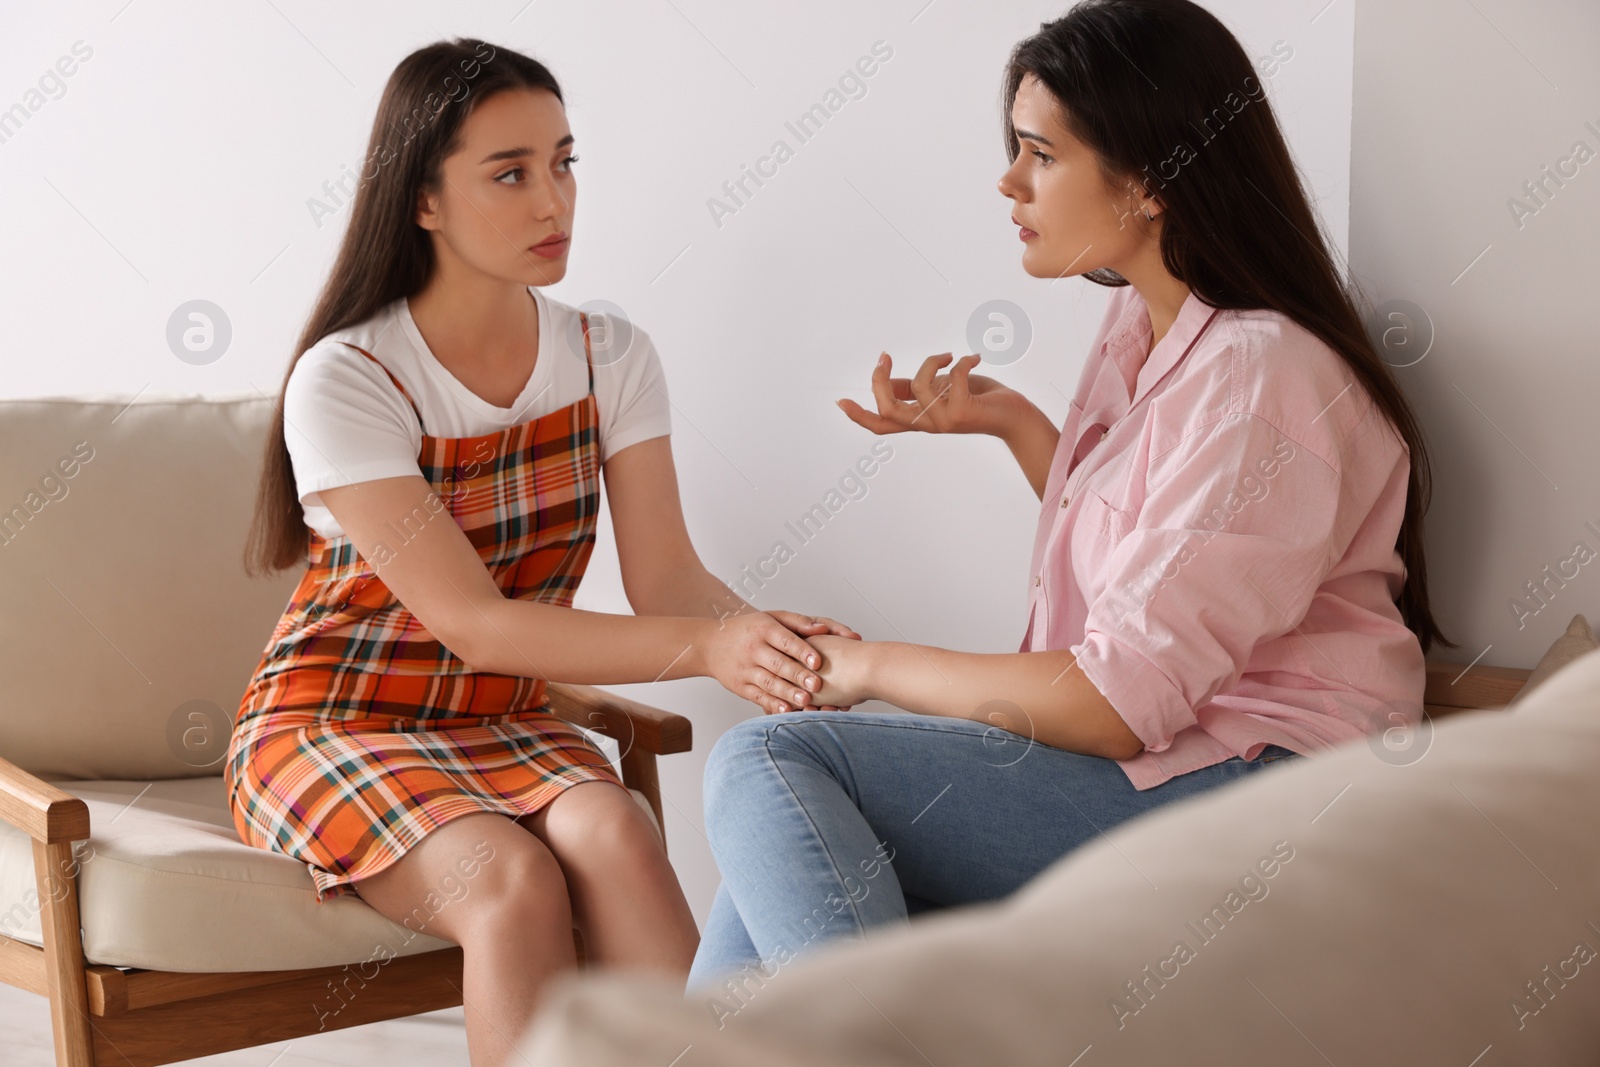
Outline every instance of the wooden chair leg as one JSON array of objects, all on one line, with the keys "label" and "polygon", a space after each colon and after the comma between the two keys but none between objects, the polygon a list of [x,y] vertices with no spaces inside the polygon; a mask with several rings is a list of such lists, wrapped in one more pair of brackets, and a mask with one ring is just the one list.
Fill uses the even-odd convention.
[{"label": "wooden chair leg", "polygon": [[620,763],[624,781],[627,786],[643,793],[648,801],[660,828],[664,850],[666,846],[666,833],[662,807],[656,757],[654,753],[637,745],[633,745],[621,755]]},{"label": "wooden chair leg", "polygon": [[55,1059],[57,1067],[95,1067],[81,935],[76,875],[78,865],[69,840],[48,844],[34,840],[33,853],[45,953],[45,974],[49,987]]}]

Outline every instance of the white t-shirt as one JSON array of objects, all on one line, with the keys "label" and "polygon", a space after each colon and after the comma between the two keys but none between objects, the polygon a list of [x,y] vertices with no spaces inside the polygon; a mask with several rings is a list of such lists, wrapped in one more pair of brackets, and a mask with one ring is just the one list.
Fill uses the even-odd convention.
[{"label": "white t-shirt", "polygon": [[[530,379],[511,408],[501,408],[474,394],[435,358],[418,330],[405,298],[398,299],[364,322],[326,335],[300,357],[287,382],[283,402],[286,441],[307,525],[327,539],[344,533],[320,499],[318,490],[421,472],[418,463],[422,433],[437,437],[468,437],[490,433],[543,416],[582,399],[588,391],[588,376],[577,310],[530,287],[539,315],[539,351]],[[596,314],[590,315],[601,463],[628,445],[670,433],[670,410],[664,373],[651,340],[643,330],[613,315],[608,320],[610,344],[602,344]],[[421,419],[385,373],[384,367],[399,380],[416,403]],[[378,357],[381,367],[340,341],[355,345]]]}]

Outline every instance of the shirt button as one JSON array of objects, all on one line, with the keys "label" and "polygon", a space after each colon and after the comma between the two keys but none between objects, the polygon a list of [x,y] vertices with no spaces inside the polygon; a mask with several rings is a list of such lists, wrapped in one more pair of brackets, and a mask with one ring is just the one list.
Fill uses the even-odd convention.
[{"label": "shirt button", "polygon": [[1034,585],[1038,587],[1041,583],[1040,576],[1036,576]]},{"label": "shirt button", "polygon": [[1061,504],[1061,508],[1067,508],[1069,501],[1070,497],[1063,497]]},{"label": "shirt button", "polygon": [[1108,434],[1108,429],[1102,431],[1101,437],[1102,441]]}]

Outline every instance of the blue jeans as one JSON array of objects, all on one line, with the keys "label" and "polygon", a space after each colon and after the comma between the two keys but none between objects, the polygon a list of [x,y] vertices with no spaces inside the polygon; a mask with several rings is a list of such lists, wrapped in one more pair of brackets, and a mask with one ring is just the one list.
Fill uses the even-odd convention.
[{"label": "blue jeans", "polygon": [[1139,792],[1114,760],[1054,748],[978,721],[922,714],[803,711],[743,720],[721,737],[708,755],[705,790],[705,829],[722,876],[688,981],[691,990],[751,965],[769,976],[773,967],[833,939],[863,938],[868,927],[901,921],[919,912],[1006,897],[1069,851],[1128,818],[1301,756],[1270,744],[1251,762],[1236,756]]}]

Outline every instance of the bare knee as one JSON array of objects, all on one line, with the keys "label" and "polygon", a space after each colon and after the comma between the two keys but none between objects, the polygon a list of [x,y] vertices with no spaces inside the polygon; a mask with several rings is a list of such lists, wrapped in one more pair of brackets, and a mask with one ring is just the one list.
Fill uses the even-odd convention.
[{"label": "bare knee", "polygon": [[506,815],[484,812],[458,817],[431,832],[385,870],[353,883],[358,895],[387,918],[413,931],[447,939],[463,946],[480,935],[504,937],[507,928],[537,934],[565,931],[571,927],[571,907],[561,866],[546,845]]},{"label": "bare knee", "polygon": [[630,792],[608,782],[588,782],[568,788],[540,812],[519,819],[546,844],[562,865],[568,868],[601,867],[612,872],[635,865],[651,866],[667,862],[659,830]]}]

